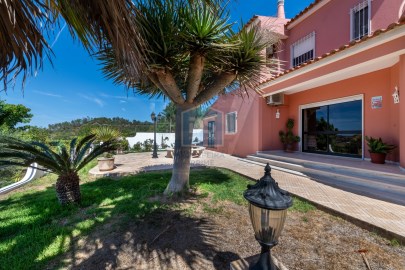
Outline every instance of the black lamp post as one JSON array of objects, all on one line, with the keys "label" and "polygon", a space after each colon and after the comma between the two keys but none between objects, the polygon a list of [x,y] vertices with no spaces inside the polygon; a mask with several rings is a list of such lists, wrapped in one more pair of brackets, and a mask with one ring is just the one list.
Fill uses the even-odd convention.
[{"label": "black lamp post", "polygon": [[287,210],[293,203],[292,199],[287,191],[280,189],[278,185],[271,176],[271,169],[268,163],[265,168],[265,174],[255,185],[248,185],[248,189],[244,193],[245,199],[249,201],[249,212],[255,235],[256,240],[258,241],[262,248],[258,262],[249,269],[255,270],[275,270],[277,269],[271,259],[270,252],[271,249],[278,244],[278,239],[284,226],[287,213]]},{"label": "black lamp post", "polygon": [[152,158],[158,158],[157,149],[156,136],[157,122],[157,118],[155,113],[153,112],[152,111],[151,118],[154,123],[154,140],[153,151]]}]

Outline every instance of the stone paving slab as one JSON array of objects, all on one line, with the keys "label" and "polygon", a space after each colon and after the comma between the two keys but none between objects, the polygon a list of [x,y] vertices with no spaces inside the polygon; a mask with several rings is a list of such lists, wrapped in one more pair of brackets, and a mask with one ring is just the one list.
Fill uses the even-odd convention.
[{"label": "stone paving slab", "polygon": [[[306,177],[292,174],[285,172],[276,170],[272,170],[272,176],[279,183],[280,187],[299,197],[309,200],[323,209],[336,213],[363,227],[383,233],[390,237],[395,237],[405,243],[405,207],[395,204],[374,199],[348,192],[316,182]],[[97,167],[90,170],[90,174],[95,177],[128,175],[148,171],[153,171],[172,168],[173,159],[165,158],[165,153],[161,152],[158,159],[151,159],[151,153],[128,154],[116,156],[116,160],[117,168],[110,172],[100,172]],[[258,179],[263,176],[264,171],[263,165],[248,163],[239,158],[225,154],[206,150],[201,157],[192,159],[192,166],[196,167],[200,166],[226,168],[240,174],[252,179]]]}]

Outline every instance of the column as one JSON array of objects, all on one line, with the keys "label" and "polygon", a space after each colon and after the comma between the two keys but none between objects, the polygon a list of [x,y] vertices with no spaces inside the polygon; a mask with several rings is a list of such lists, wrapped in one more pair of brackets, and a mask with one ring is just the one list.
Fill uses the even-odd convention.
[{"label": "column", "polygon": [[401,55],[400,57],[399,68],[399,91],[400,95],[399,112],[399,138],[400,138],[399,142],[400,164],[401,168],[405,169],[405,55]]}]

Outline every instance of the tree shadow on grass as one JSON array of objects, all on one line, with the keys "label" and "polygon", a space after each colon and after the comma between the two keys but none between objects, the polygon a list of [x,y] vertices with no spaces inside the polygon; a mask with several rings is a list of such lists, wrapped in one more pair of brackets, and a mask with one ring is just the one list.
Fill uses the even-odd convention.
[{"label": "tree shadow on grass", "polygon": [[[0,253],[1,269],[32,269],[44,268],[49,261],[53,259],[51,265],[58,266],[61,253],[68,261],[67,267],[78,269],[128,268],[135,269],[181,269],[180,266],[186,269],[205,269],[205,265],[214,263],[215,269],[227,269],[228,252],[223,256],[216,251],[215,244],[219,237],[213,224],[208,220],[189,217],[182,212],[147,199],[162,193],[170,176],[170,172],[157,172],[122,178],[118,181],[103,179],[81,185],[83,200],[80,206],[62,207],[58,205],[53,186],[43,191],[13,196],[0,202]],[[196,178],[196,183],[207,181],[211,182],[213,177],[218,184],[232,180],[229,176],[218,170],[209,170],[192,172],[191,178]]]},{"label": "tree shadow on grass", "polygon": [[139,224],[129,222],[126,227],[114,228],[105,228],[93,234],[80,245],[76,245],[74,252],[70,253],[67,261],[72,269],[166,269],[229,269],[229,258],[234,259],[237,255],[229,256],[229,252],[218,252],[216,244],[220,236],[215,224],[204,218],[199,219],[184,215],[180,210],[160,209],[150,214]]}]

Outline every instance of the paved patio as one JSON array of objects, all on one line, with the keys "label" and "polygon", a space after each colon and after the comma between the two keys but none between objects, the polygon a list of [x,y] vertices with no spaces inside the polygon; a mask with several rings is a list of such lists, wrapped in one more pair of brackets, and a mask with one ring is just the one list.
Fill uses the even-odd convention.
[{"label": "paved patio", "polygon": [[[292,174],[283,171],[273,170],[272,175],[282,188],[297,196],[308,200],[324,209],[338,214],[363,227],[385,234],[389,237],[395,237],[405,243],[405,206],[394,204],[351,193],[316,182],[306,177]],[[173,159],[165,158],[165,153],[159,152],[159,159],[151,159],[151,153],[128,154],[116,156],[116,162],[117,168],[109,172],[99,172],[97,167],[93,168],[90,172],[93,177],[114,176],[121,176],[139,173],[139,172],[154,171],[172,168]],[[201,157],[192,159],[192,166],[197,167],[201,166],[212,167],[226,168],[252,179],[258,179],[263,176],[263,165],[248,163],[239,158],[224,154],[206,150]]]}]

